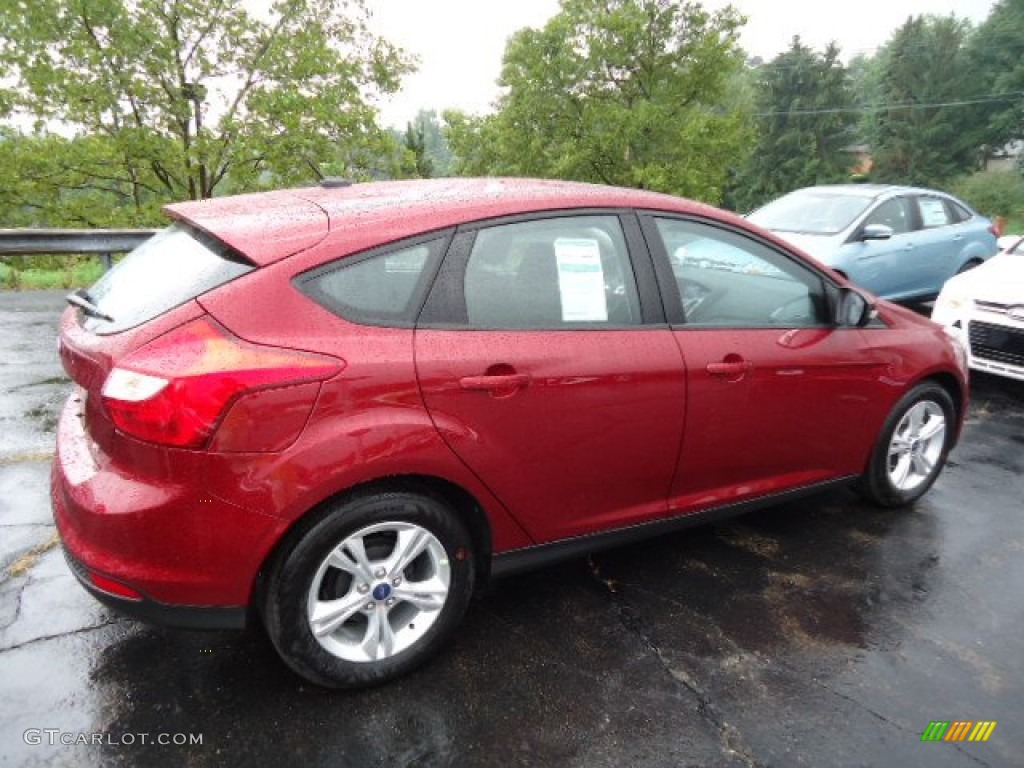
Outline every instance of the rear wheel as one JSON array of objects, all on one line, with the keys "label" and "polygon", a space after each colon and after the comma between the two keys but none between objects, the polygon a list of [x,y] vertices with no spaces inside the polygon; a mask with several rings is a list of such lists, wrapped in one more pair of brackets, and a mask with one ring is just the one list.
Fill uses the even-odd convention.
[{"label": "rear wheel", "polygon": [[975,259],[973,259],[966,262],[961,266],[957,272],[957,274],[961,274],[982,264],[982,261]]},{"label": "rear wheel", "polygon": [[402,492],[386,492],[352,498],[336,506],[306,532],[280,560],[272,573],[264,601],[264,618],[270,638],[287,664],[311,682],[330,687],[359,687],[384,682],[414,669],[436,652],[460,622],[473,590],[474,572],[470,539],[460,520],[445,504],[431,497]]},{"label": "rear wheel", "polygon": [[955,409],[949,393],[937,383],[925,382],[913,388],[899,400],[886,420],[872,454],[865,475],[861,478],[860,491],[867,499],[882,506],[893,507],[909,505],[922,496],[934,483],[946,462],[955,429]]}]

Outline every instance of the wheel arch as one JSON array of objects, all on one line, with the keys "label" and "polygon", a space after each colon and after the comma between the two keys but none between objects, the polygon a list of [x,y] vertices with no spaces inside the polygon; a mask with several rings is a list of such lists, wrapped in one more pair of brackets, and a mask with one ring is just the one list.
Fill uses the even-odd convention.
[{"label": "wheel arch", "polygon": [[958,268],[956,274],[961,274],[971,269],[984,264],[985,260],[983,256],[967,254]]},{"label": "wheel arch", "polygon": [[490,523],[482,506],[473,495],[453,482],[436,476],[410,474],[384,477],[360,483],[335,493],[323,499],[297,518],[280,537],[264,560],[255,577],[248,606],[248,619],[250,623],[258,620],[268,581],[278,562],[308,530],[317,524],[335,504],[357,495],[371,494],[376,491],[385,492],[406,492],[429,496],[447,505],[459,516],[472,540],[476,559],[475,565],[476,591],[481,591],[489,580],[492,555],[492,533]]},{"label": "wheel arch", "polygon": [[950,396],[956,409],[957,431],[957,437],[959,437],[960,427],[963,421],[967,400],[967,395],[957,377],[947,372],[939,371],[926,376],[919,382],[915,382],[912,386],[929,381],[933,381],[945,389]]}]

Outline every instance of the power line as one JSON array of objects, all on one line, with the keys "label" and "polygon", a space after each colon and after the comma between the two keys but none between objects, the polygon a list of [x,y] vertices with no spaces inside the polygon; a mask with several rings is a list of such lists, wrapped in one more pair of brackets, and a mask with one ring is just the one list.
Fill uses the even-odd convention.
[{"label": "power line", "polygon": [[926,103],[914,102],[883,104],[857,105],[849,107],[781,110],[754,113],[754,117],[762,117],[796,115],[820,115],[829,114],[876,112],[904,109],[908,110],[966,106],[1007,101],[1024,97],[1024,91],[1017,91],[1000,94],[992,94],[974,99],[955,101]]}]

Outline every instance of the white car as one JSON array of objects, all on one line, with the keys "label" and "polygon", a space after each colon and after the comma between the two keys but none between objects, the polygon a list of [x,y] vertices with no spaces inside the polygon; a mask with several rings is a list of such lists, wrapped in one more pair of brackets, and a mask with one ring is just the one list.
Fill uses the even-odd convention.
[{"label": "white car", "polygon": [[951,334],[960,339],[968,353],[968,364],[973,369],[1024,381],[1024,237],[1014,236],[1000,239],[1000,252],[982,265],[951,278],[944,285],[934,305],[932,319],[946,327]]}]

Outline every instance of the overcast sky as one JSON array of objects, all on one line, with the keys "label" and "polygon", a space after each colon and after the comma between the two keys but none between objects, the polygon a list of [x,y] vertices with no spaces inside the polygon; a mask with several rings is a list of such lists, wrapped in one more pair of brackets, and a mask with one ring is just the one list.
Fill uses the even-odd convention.
[{"label": "overcast sky", "polygon": [[[382,106],[383,123],[402,127],[421,108],[457,108],[472,112],[486,112],[497,95],[497,80],[506,40],[513,31],[526,26],[541,27],[558,9],[558,0],[368,0],[376,32],[420,58],[419,71],[405,80],[403,91]],[[771,0],[733,0],[732,4],[749,19],[740,40],[747,53],[768,59],[788,47],[793,35],[800,35],[806,44],[820,48],[833,39],[840,45],[845,59],[861,52],[870,53],[883,44],[908,15],[954,13],[978,23],[986,17],[994,0]],[[725,0],[704,0],[706,8],[724,7]]]}]

